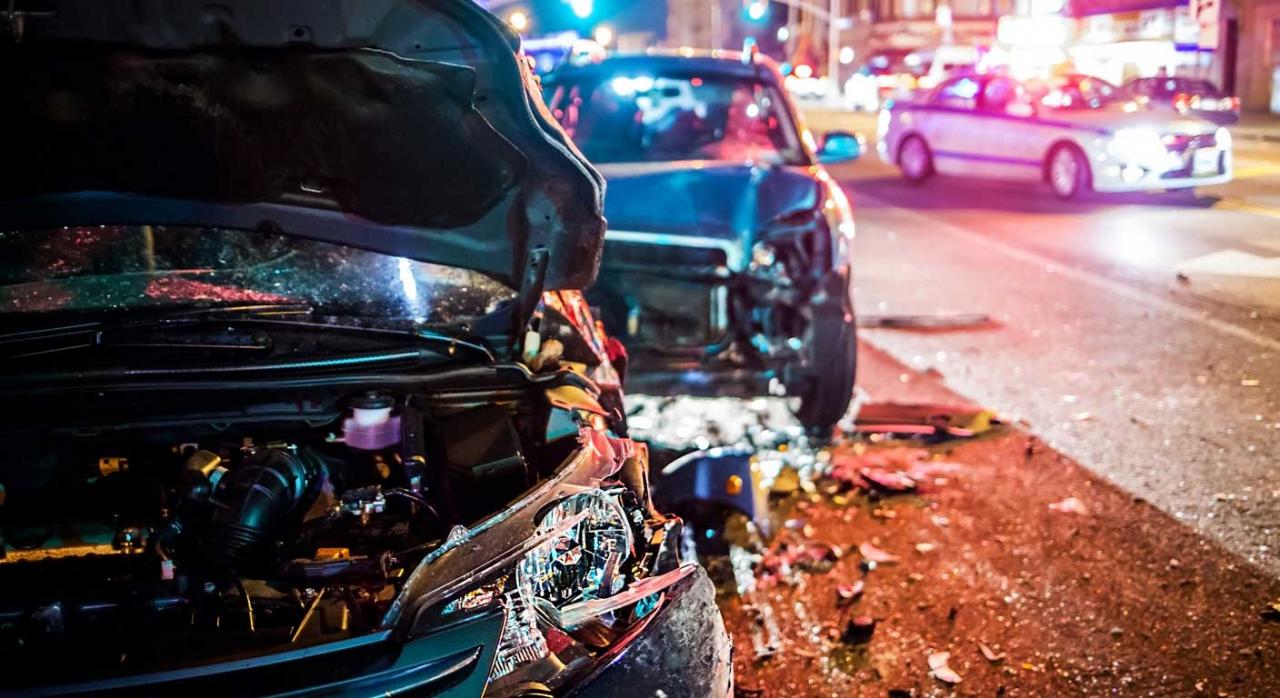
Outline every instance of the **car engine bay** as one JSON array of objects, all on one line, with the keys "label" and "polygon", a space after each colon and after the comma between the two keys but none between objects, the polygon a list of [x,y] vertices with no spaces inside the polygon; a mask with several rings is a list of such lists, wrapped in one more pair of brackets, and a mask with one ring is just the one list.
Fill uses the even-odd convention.
[{"label": "car engine bay", "polygon": [[[443,401],[408,392],[374,390],[331,395],[293,419],[242,419],[234,423],[202,422],[197,414],[169,424],[121,416],[118,423],[19,434],[20,449],[0,466],[0,589],[0,646],[18,685],[48,682],[48,666],[59,666],[58,681],[75,682],[174,669],[332,642],[381,629],[420,561],[468,534],[466,526],[502,510],[560,467],[581,445],[584,418],[603,430],[602,417],[549,405],[538,390]],[[560,612],[616,594],[652,568],[645,506],[632,490],[613,479],[564,499],[543,517],[544,545],[523,558],[514,574],[496,578],[442,609],[444,614],[498,598],[508,618],[493,670],[494,678],[549,654],[537,624],[566,623]]]}]

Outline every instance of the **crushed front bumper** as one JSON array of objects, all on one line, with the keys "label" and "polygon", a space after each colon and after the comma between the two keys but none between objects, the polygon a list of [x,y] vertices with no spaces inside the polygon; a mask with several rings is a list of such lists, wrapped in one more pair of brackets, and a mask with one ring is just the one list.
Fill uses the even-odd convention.
[{"label": "crushed front bumper", "polygon": [[722,698],[733,695],[732,645],[715,602],[715,589],[704,570],[700,569],[665,591],[665,603],[629,636],[615,646],[600,667],[569,694],[575,696],[609,696],[617,698],[665,696],[669,698]]}]

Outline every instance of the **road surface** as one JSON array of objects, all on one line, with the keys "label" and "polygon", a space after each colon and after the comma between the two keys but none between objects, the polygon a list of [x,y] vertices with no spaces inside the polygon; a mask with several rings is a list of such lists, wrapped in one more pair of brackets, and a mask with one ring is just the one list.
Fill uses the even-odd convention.
[{"label": "road surface", "polygon": [[[917,371],[940,373],[950,389],[1026,423],[1029,430],[1094,472],[1212,538],[1272,576],[1280,573],[1280,145],[1237,141],[1235,183],[1188,193],[1091,197],[1075,204],[1056,201],[1045,187],[936,178],[918,187],[908,184],[870,152],[856,163],[831,168],[853,199],[857,217],[855,264],[857,303],[860,315],[983,313],[992,317],[989,325],[958,331],[863,330],[862,338]],[[811,110],[806,121],[815,134],[835,127],[860,131],[874,139],[873,116]]]}]

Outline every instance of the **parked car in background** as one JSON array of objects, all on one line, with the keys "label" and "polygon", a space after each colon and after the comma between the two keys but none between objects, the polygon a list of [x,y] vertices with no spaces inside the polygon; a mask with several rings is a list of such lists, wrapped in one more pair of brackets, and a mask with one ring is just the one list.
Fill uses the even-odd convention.
[{"label": "parked car in background", "polygon": [[888,99],[908,97],[917,87],[918,80],[925,73],[926,65],[917,59],[908,63],[907,57],[911,52],[903,50],[873,54],[845,83],[843,93],[845,104],[848,109],[872,112],[879,110]]},{"label": "parked car in background", "polygon": [[567,66],[544,78],[544,94],[554,115],[607,180],[606,214],[609,224],[600,276],[587,298],[600,307],[608,329],[628,344],[632,385],[675,380],[689,390],[705,384],[723,391],[738,385],[761,392],[778,382],[794,400],[796,414],[810,429],[829,432],[851,401],[856,369],[856,343],[850,280],[853,221],[848,199],[822,165],[858,157],[862,142],[850,132],[828,133],[819,144],[811,142],[782,86],[777,68],[769,59],[731,54],[654,53],[612,57],[591,65]]},{"label": "parked car in background", "polygon": [[913,100],[896,103],[880,113],[877,150],[884,161],[898,166],[908,180],[919,182],[936,173],[968,177],[1047,182],[1057,196],[1068,200],[1088,190],[1115,192],[1186,188],[1228,182],[1232,175],[1231,137],[1225,128],[1195,116],[1142,110],[1124,92],[1100,79],[1075,74],[1025,84],[1007,75],[996,73],[958,75]]},{"label": "parked car in background", "polygon": [[593,283],[604,238],[603,182],[546,112],[514,34],[471,0],[332,4],[308,2],[145,3],[43,1],[0,46],[1,127],[24,136],[7,144],[0,193],[0,425],[9,447],[0,469],[0,643],[6,695],[559,696],[732,696],[730,647],[710,580],[696,562],[681,559],[681,521],[652,509],[646,452],[628,438],[618,371],[580,289]]},{"label": "parked car in background", "polygon": [[1168,107],[1181,113],[1205,119],[1223,125],[1237,123],[1240,115],[1240,99],[1223,91],[1207,80],[1181,77],[1152,77],[1131,80],[1124,86],[1138,102],[1152,107],[1159,106]]},{"label": "parked car in background", "polygon": [[983,54],[977,47],[965,45],[946,45],[913,52],[904,59],[908,66],[923,66],[924,70],[917,79],[917,88],[922,89],[929,89],[939,84],[951,74],[965,72],[972,72],[977,70]]}]

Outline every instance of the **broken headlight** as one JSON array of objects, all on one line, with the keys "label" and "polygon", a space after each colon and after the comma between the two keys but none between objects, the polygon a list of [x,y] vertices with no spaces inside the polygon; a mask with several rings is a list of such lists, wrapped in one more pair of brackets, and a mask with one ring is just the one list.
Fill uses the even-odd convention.
[{"label": "broken headlight", "polygon": [[[517,581],[534,597],[558,606],[577,601],[611,596],[621,590],[625,584],[623,564],[633,551],[633,533],[618,497],[599,490],[590,490],[568,497],[555,505],[542,517],[537,533],[544,534],[559,529],[560,532],[526,555],[517,568]],[[565,523],[572,520],[577,522],[564,529]]]}]

